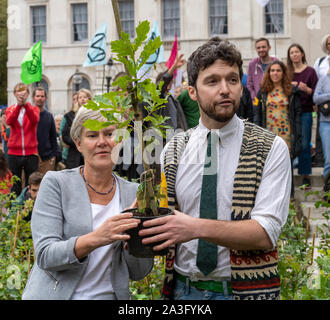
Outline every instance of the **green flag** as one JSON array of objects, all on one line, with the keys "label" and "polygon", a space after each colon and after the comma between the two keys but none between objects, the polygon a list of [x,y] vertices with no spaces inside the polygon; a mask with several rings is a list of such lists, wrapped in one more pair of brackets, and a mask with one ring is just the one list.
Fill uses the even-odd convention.
[{"label": "green flag", "polygon": [[40,41],[37,43],[31,48],[29,50],[25,55],[22,62],[21,67],[21,79],[23,83],[28,84],[41,81],[42,75],[42,54],[41,56],[42,48],[42,42]]}]

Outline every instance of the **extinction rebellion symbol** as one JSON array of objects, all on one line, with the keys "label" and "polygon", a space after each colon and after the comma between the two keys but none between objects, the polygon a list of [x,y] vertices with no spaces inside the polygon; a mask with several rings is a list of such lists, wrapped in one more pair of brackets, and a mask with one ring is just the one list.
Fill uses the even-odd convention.
[{"label": "extinction rebellion symbol", "polygon": [[27,63],[27,70],[29,74],[36,74],[38,72],[40,64],[40,59],[38,55],[34,54],[32,54],[32,60]]},{"label": "extinction rebellion symbol", "polygon": [[[152,65],[157,62],[160,52],[160,48],[159,48],[154,52],[156,53],[152,54],[146,63],[146,64],[151,65]],[[150,40],[154,40],[156,37],[156,33],[154,32],[152,32],[150,39]]]},{"label": "extinction rebellion symbol", "polygon": [[97,53],[93,56],[92,57],[89,52],[87,55],[88,59],[89,59],[90,63],[103,61],[105,59],[106,55],[105,50],[101,47],[98,44],[103,41],[106,37],[105,33],[99,33],[95,34],[95,40],[90,46],[91,48],[96,49],[96,51]]}]

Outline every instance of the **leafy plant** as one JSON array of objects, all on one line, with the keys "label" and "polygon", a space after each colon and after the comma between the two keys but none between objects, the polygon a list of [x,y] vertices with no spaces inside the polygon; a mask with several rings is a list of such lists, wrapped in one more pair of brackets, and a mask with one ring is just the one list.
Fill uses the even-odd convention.
[{"label": "leafy plant", "polygon": [[[315,261],[318,270],[313,269],[310,263],[313,248],[306,238],[306,231],[302,221],[297,220],[297,214],[292,204],[290,208],[288,219],[284,227],[278,243],[279,253],[279,272],[281,276],[281,299],[291,300],[296,299],[303,300],[330,300],[330,278],[329,219],[328,198],[322,201],[316,202],[316,206],[325,208],[323,215],[327,221],[318,228],[321,236],[320,243],[317,247],[319,254]],[[12,194],[0,195],[0,203],[1,207],[0,224],[0,300],[8,299],[15,300],[20,300],[31,268],[34,262],[34,256],[30,225],[31,224],[23,219],[33,204],[32,200],[24,206],[16,207],[17,211],[8,217],[9,208],[13,207],[16,196]],[[155,257],[154,269],[145,279],[138,281],[131,281],[129,285],[132,300],[157,300],[161,298],[161,289],[165,266],[163,257]]]},{"label": "leafy plant", "polygon": [[8,60],[8,52],[7,48],[8,44],[8,34],[7,23],[8,17],[7,13],[8,1],[6,0],[0,0],[0,64],[2,67],[2,71],[0,75],[0,105],[6,105],[7,103],[7,73],[5,70],[5,66]]},{"label": "leafy plant", "polygon": [[305,236],[305,229],[302,222],[303,221],[297,222],[296,213],[291,206],[287,221],[283,229],[278,243],[279,249],[279,264],[278,266],[281,277],[281,295],[282,299],[295,299],[299,288],[304,285],[312,274],[311,268],[309,267],[311,248]]},{"label": "leafy plant", "polygon": [[[90,109],[97,110],[103,115],[106,121],[102,122],[95,120],[87,120],[84,125],[91,130],[99,130],[111,125],[116,125],[118,128],[116,137],[117,142],[129,137],[133,129],[137,134],[139,143],[138,146],[142,154],[142,161],[145,172],[141,176],[141,184],[137,195],[139,212],[149,215],[157,215],[158,198],[157,193],[158,188],[155,184],[154,173],[147,158],[152,152],[154,147],[160,143],[154,136],[165,137],[165,129],[171,128],[164,123],[169,118],[162,115],[158,112],[168,100],[160,98],[161,83],[159,87],[149,79],[144,79],[144,74],[139,75],[139,72],[145,64],[150,56],[160,47],[162,43],[159,37],[148,40],[145,44],[150,28],[150,23],[147,21],[143,21],[136,27],[136,38],[132,41],[128,33],[121,32],[120,40],[111,41],[111,49],[115,56],[113,59],[124,64],[127,74],[118,78],[112,85],[114,87],[119,86],[121,90],[108,93],[95,97],[93,101],[89,101],[85,106]],[[150,136],[145,134],[151,126],[155,135]]]},{"label": "leafy plant", "polygon": [[161,293],[162,283],[164,276],[165,270],[164,257],[156,256],[154,260],[154,265],[153,269],[150,274],[143,279],[139,281],[130,281],[130,292],[132,300],[161,300]]},{"label": "leafy plant", "polygon": [[[279,242],[279,272],[281,276],[281,298],[287,300],[321,300],[319,299],[329,300],[330,296],[330,280],[329,276],[330,266],[329,233],[329,204],[330,194],[326,194],[324,200],[316,201],[315,208],[323,207],[327,209],[323,214],[327,222],[317,228],[321,235],[320,245],[314,248],[312,243],[308,241],[307,234],[302,221],[298,220],[293,205],[290,208],[289,214],[287,222],[282,231]],[[316,265],[312,263],[313,261],[312,257],[315,248],[318,250],[319,256],[315,259]],[[316,192],[307,192],[306,197],[311,194]]]},{"label": "leafy plant", "polygon": [[[14,203],[16,198],[14,193],[8,194],[0,194],[0,205],[1,205],[0,220],[0,299],[15,300],[20,299],[25,286],[31,268],[34,262],[34,254],[30,222],[25,220],[24,219],[33,207],[33,200],[26,201],[24,206],[20,206]],[[13,213],[9,214],[9,209],[13,208],[14,207],[16,211]]]}]

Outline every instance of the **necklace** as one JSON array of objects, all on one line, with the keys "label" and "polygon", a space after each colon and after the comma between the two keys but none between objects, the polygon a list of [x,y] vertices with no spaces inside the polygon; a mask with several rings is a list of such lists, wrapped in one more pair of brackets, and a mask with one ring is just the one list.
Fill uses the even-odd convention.
[{"label": "necklace", "polygon": [[90,188],[96,193],[100,195],[107,195],[111,193],[114,187],[115,178],[113,174],[112,173],[113,180],[112,185],[109,191],[104,193],[96,191],[86,180],[84,174],[84,166],[82,166],[81,171],[83,179],[85,183]]}]

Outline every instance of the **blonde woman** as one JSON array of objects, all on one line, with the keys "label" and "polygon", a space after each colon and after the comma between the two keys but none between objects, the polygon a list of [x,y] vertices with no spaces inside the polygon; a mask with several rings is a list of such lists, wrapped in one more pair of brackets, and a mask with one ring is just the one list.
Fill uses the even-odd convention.
[{"label": "blonde woman", "polygon": [[79,150],[83,153],[85,160],[84,166],[56,172],[49,171],[42,180],[32,216],[31,227],[36,257],[36,261],[30,274],[22,299],[31,300],[126,300],[130,299],[129,290],[129,280],[140,280],[150,272],[153,266],[153,258],[136,258],[128,253],[124,248],[124,242],[130,238],[126,231],[137,226],[140,221],[132,217],[132,213],[120,213],[123,209],[135,206],[135,201],[137,185],[113,174],[112,169],[116,158],[115,143],[113,133],[116,127],[111,125],[97,132],[84,128],[83,124],[87,119],[106,120],[97,111],[79,108],[72,125],[71,136]]},{"label": "blonde woman", "polygon": [[74,104],[72,110],[64,115],[65,120],[65,124],[62,133],[62,139],[65,144],[69,147],[68,153],[66,161],[66,168],[68,169],[77,167],[84,164],[84,160],[82,155],[77,149],[75,144],[70,135],[71,126],[76,114],[80,107],[87,103],[87,101],[92,99],[92,93],[88,90],[83,88],[78,91],[77,98],[77,104]]}]

